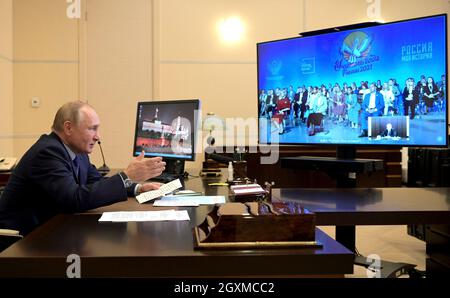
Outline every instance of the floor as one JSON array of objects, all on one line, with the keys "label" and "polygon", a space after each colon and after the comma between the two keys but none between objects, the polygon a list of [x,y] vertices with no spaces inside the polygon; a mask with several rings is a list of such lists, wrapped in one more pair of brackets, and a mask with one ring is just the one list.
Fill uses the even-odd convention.
[{"label": "floor", "polygon": [[[408,263],[417,265],[416,269],[421,270],[425,270],[425,261],[426,257],[425,248],[425,242],[407,234],[407,226],[356,226],[356,248],[362,255],[367,256],[371,254],[375,254],[379,255],[381,259],[387,261]],[[367,272],[365,268],[360,266],[354,266],[354,273],[346,276],[352,278],[363,278],[367,277]],[[334,238],[335,234],[334,227],[325,226],[318,227]],[[408,277],[408,275],[404,275],[403,277]]]}]

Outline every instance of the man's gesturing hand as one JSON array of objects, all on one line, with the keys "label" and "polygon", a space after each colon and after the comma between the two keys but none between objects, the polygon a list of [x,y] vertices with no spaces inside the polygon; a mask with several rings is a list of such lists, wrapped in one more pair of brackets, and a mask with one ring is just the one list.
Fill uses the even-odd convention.
[{"label": "man's gesturing hand", "polygon": [[166,163],[162,161],[161,157],[148,158],[144,158],[144,152],[140,152],[142,153],[132,161],[127,167],[124,171],[128,178],[135,182],[139,182],[144,181],[159,175],[164,171]]}]

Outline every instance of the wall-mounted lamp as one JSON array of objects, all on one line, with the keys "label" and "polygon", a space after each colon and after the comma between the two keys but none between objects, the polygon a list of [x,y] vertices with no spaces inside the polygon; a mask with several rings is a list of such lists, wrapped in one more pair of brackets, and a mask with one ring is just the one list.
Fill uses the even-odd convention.
[{"label": "wall-mounted lamp", "polygon": [[222,39],[226,42],[236,42],[242,39],[245,30],[244,25],[240,18],[235,16],[233,16],[225,19],[220,22],[218,28],[219,26],[219,31]]}]

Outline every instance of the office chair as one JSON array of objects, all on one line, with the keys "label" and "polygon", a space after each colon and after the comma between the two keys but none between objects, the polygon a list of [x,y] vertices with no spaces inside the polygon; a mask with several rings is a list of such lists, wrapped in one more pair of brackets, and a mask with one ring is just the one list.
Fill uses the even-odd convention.
[{"label": "office chair", "polygon": [[[19,231],[10,229],[0,229],[0,252],[2,251],[14,243],[18,240],[19,240],[24,237],[23,236],[19,234]],[[4,187],[0,187],[0,198],[3,191]]]},{"label": "office chair", "polygon": [[14,243],[22,238],[24,237],[18,233],[20,232],[16,230],[6,229],[0,229],[0,252],[4,250]]}]

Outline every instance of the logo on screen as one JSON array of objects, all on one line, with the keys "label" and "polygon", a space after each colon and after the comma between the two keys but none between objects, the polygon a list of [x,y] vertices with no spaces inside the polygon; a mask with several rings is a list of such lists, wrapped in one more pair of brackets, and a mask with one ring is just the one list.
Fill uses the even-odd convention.
[{"label": "logo on screen", "polygon": [[350,34],[344,39],[343,44],[341,49],[344,59],[348,61],[349,63],[354,64],[359,59],[367,57],[370,52],[371,48],[372,41],[371,37],[361,31],[357,31],[359,32],[354,32]]},{"label": "logo on screen", "polygon": [[335,70],[338,71],[342,70],[342,76],[345,76],[364,72],[371,71],[374,63],[379,61],[380,57],[371,53],[373,38],[364,32],[360,31],[349,33],[346,37],[345,37],[339,50],[340,59],[335,62]]},{"label": "logo on screen", "polygon": [[302,59],[301,66],[301,70],[303,74],[314,74],[315,72],[315,57],[311,57],[313,58],[306,58]]},{"label": "logo on screen", "polygon": [[284,77],[281,75],[279,75],[279,74],[283,66],[283,64],[281,60],[271,60],[267,65],[268,68],[271,75],[267,78],[270,80],[280,80]]}]

